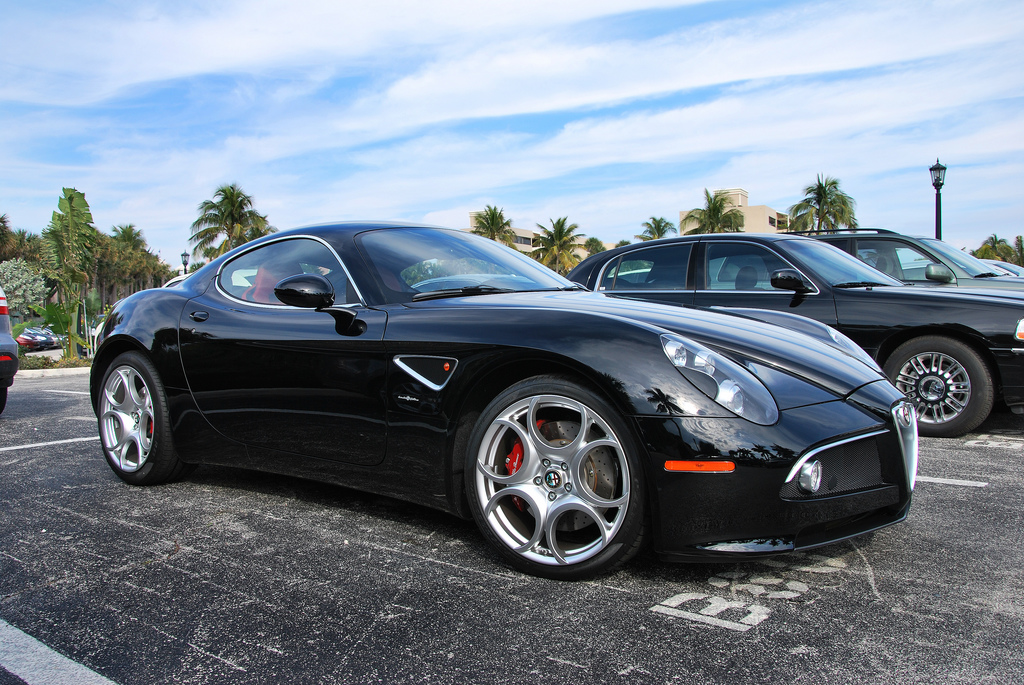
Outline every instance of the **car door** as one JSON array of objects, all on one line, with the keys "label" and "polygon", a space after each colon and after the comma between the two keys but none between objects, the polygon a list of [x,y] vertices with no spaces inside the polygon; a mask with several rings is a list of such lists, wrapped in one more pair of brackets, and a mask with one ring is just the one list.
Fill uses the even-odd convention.
[{"label": "car door", "polygon": [[689,242],[642,248],[624,253],[606,265],[597,283],[597,291],[615,295],[676,304],[692,304],[694,287],[690,265],[695,243]]},{"label": "car door", "polygon": [[[376,464],[383,459],[386,439],[384,386],[387,364],[382,341],[387,313],[364,307],[336,253],[325,243],[313,237],[293,237],[263,244],[226,262],[208,291],[188,302],[183,311],[179,334],[182,362],[191,392],[201,412],[218,432],[249,446],[356,464]],[[282,278],[301,273],[316,273],[326,276],[335,288],[336,304],[353,310],[356,320],[321,311],[286,306],[274,296],[274,287]]]},{"label": "car door", "polygon": [[[836,311],[833,299],[829,292],[820,290],[808,276],[781,255],[767,246],[752,241],[703,239],[700,244],[700,250],[697,256],[701,266],[697,277],[700,282],[695,294],[694,304],[708,307],[717,306],[770,309],[802,315],[830,325],[836,325]],[[771,273],[781,269],[793,269],[802,275],[804,281],[814,286],[811,292],[802,293],[776,288],[771,285]]]}]

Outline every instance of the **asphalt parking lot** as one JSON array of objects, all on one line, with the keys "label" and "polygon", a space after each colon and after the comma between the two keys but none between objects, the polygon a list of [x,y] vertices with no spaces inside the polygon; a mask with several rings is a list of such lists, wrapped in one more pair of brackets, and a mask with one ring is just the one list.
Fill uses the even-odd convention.
[{"label": "asphalt parking lot", "polygon": [[922,439],[920,475],[910,519],[896,527],[808,553],[738,564],[669,565],[645,555],[615,574],[589,583],[560,583],[512,573],[486,546],[474,525],[428,509],[339,487],[245,471],[204,467],[180,483],[152,488],[130,487],[115,477],[101,457],[85,376],[17,377],[0,423],[0,683],[320,683],[337,682],[440,683],[751,682],[828,683],[1018,683],[1024,675],[1024,418],[999,411],[977,432],[960,439]]}]

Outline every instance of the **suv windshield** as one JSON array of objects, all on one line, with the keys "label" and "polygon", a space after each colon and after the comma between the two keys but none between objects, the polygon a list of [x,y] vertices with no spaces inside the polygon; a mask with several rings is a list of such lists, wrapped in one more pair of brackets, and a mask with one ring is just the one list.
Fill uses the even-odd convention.
[{"label": "suv windshield", "polygon": [[943,256],[965,271],[970,277],[977,277],[983,274],[997,273],[991,266],[987,265],[968,253],[957,249],[948,243],[934,238],[922,238],[922,242],[926,243],[929,247]]},{"label": "suv windshield", "polygon": [[823,242],[808,238],[794,237],[785,241],[784,246],[805,264],[811,272],[816,274],[832,286],[851,283],[871,283],[889,286],[904,286],[902,282],[868,265],[838,248]]}]

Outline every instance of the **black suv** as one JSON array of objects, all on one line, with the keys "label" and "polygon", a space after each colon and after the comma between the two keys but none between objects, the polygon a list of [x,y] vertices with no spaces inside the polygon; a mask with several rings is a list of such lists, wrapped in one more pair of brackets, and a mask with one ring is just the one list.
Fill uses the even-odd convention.
[{"label": "black suv", "polygon": [[734,233],[686,236],[634,244],[600,253],[583,261],[569,275],[570,280],[612,296],[709,307],[728,307],[764,321],[796,314],[830,325],[836,342],[850,338],[871,355],[894,384],[914,401],[922,435],[949,437],[972,431],[989,415],[995,399],[1001,398],[1017,413],[1024,413],[1024,292],[909,286],[818,240],[790,234]]},{"label": "black suv", "polygon": [[853,229],[836,233],[820,234],[803,234],[837,247],[879,270],[908,284],[1024,290],[1024,279],[999,273],[989,265],[941,240],[909,236],[885,229]]}]

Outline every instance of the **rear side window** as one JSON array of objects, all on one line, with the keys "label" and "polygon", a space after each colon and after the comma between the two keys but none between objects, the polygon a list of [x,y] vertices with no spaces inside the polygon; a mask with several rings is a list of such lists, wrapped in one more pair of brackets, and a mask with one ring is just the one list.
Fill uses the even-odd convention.
[{"label": "rear side window", "polygon": [[608,267],[601,281],[599,290],[686,290],[688,267],[692,244],[680,244],[640,250],[623,255]]},{"label": "rear side window", "polygon": [[777,291],[770,283],[771,274],[778,269],[794,268],[771,251],[761,246],[750,243],[711,243],[707,247],[707,270],[708,290],[753,291]]},{"label": "rear side window", "polygon": [[306,238],[297,238],[270,243],[242,255],[225,264],[219,275],[219,285],[222,290],[236,299],[259,304],[284,305],[275,297],[274,290],[277,283],[290,276],[302,274],[319,274],[325,276],[334,286],[336,303],[358,302],[343,269],[331,250],[318,241]]}]

